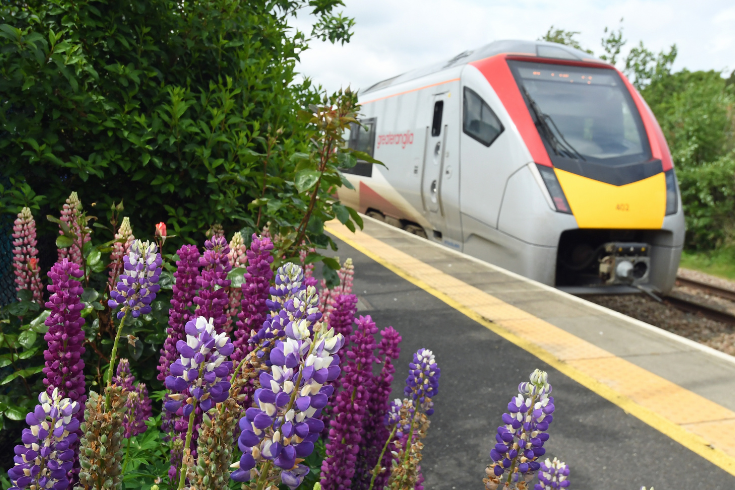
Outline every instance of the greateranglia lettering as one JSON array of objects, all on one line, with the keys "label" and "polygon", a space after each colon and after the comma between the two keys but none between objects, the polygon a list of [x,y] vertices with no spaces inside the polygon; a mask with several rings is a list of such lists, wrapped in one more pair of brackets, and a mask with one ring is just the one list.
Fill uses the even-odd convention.
[{"label": "greateranglia lettering", "polygon": [[404,133],[390,133],[382,135],[378,135],[378,141],[377,146],[379,149],[381,145],[401,145],[401,148],[405,148],[407,145],[411,145],[413,143],[414,135],[410,130]]}]

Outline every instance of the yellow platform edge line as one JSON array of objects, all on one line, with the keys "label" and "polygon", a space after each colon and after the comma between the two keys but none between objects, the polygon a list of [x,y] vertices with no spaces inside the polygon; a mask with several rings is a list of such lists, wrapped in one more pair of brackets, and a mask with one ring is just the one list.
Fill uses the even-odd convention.
[{"label": "yellow platform edge line", "polygon": [[[735,476],[735,459],[720,449],[712,447],[706,439],[689,431],[680,425],[635,402],[629,398],[560,359],[541,347],[508,331],[500,325],[491,321],[468,307],[456,301],[441,291],[431,286],[363,246],[354,239],[335,229],[335,227],[328,224],[326,228],[328,232],[399,276],[442,301],[451,307],[510,342],[533,355],[581,385],[624,410],[624,412],[633,416],[734,476]],[[386,247],[392,248],[383,242]]]}]

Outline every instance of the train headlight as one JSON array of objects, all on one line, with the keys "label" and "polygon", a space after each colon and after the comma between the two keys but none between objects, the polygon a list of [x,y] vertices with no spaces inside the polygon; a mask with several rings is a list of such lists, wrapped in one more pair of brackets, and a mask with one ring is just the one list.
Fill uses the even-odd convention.
[{"label": "train headlight", "polygon": [[665,172],[666,190],[666,215],[676,214],[678,210],[678,196],[676,178],[673,168]]},{"label": "train headlight", "polygon": [[558,212],[572,214],[570,207],[554,172],[553,168],[546,166],[537,164],[537,167],[542,178]]}]

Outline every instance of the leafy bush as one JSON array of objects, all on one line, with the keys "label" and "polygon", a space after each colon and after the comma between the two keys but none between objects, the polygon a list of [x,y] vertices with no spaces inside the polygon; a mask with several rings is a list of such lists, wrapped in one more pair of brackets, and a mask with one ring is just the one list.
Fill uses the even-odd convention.
[{"label": "leafy bush", "polygon": [[[244,227],[259,229],[270,219],[272,226],[296,227],[307,206],[296,182],[295,167],[313,152],[309,141],[317,131],[308,119],[299,119],[298,110],[320,101],[318,91],[308,79],[296,83],[295,63],[310,41],[317,38],[344,43],[350,39],[353,20],[334,13],[342,0],[251,1],[223,0],[184,2],[169,0],[135,0],[128,2],[45,0],[3,2],[0,10],[0,90],[4,95],[0,116],[0,172],[47,198],[46,214],[61,207],[71,188],[78,191],[82,202],[94,204],[110,217],[114,198],[123,201],[134,229],[143,230],[152,223],[166,221],[180,242],[195,243],[212,224],[220,223],[229,234]],[[309,36],[288,24],[297,11],[309,10],[317,18]],[[318,210],[309,231],[321,236],[319,220],[335,216],[330,204]],[[104,239],[112,238],[111,231],[100,230]]]}]

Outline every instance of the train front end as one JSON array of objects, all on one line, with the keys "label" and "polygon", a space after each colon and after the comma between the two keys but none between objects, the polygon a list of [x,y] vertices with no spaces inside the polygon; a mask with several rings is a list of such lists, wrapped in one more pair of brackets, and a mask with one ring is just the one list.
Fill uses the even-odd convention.
[{"label": "train front end", "polygon": [[556,261],[555,286],[574,292],[617,291],[623,292],[637,288],[666,293],[673,287],[684,239],[685,223],[671,156],[660,128],[648,106],[623,74],[610,65],[599,62],[520,57],[508,56],[506,62],[532,121],[532,134],[523,136],[557,212],[574,215],[577,228],[560,230]]}]

